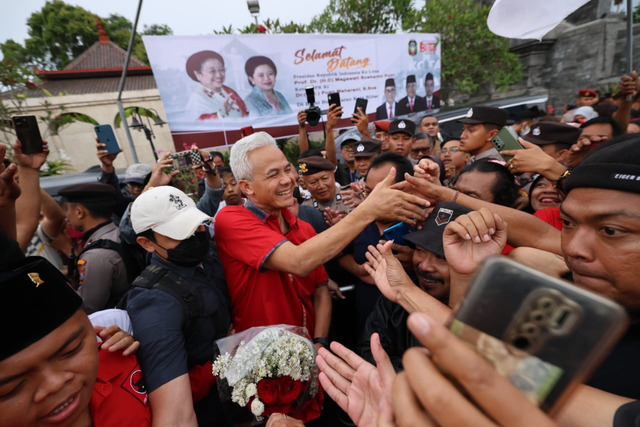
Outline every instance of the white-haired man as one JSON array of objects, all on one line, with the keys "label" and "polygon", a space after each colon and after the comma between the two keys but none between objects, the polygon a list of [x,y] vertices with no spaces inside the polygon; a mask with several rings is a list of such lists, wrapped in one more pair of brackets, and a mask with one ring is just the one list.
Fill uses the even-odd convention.
[{"label": "white-haired man", "polygon": [[[414,223],[424,217],[424,211],[418,206],[425,205],[425,201],[415,196],[390,189],[390,185],[395,182],[394,171],[369,196],[362,204],[339,223],[317,236],[309,224],[296,219],[287,208],[293,204],[294,170],[271,136],[262,131],[239,140],[231,149],[231,167],[247,200],[244,206],[229,206],[218,215],[215,225],[215,233],[232,303],[232,320],[234,330],[241,331],[256,326],[287,324],[307,327],[317,346],[326,346],[331,314],[331,300],[326,284],[328,278],[323,265],[334,257],[371,222],[381,219]],[[319,416],[322,398],[320,393],[319,398],[296,417],[306,422]]]}]

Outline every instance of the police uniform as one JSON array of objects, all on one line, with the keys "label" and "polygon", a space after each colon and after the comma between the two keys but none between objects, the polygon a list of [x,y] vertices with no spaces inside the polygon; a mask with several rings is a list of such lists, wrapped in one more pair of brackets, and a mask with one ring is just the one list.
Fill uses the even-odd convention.
[{"label": "police uniform", "polygon": [[[495,107],[481,105],[479,106],[475,106],[469,109],[465,117],[457,122],[465,124],[493,124],[502,127],[504,127],[510,114],[506,110]],[[489,160],[496,160],[504,165],[505,161],[497,150],[493,146],[490,149],[471,157],[467,164],[470,164],[478,160],[486,159]]]},{"label": "police uniform", "polygon": [[523,139],[539,146],[553,144],[564,144],[568,148],[572,145],[577,143],[581,133],[581,129],[566,124],[550,122],[541,122],[532,126],[531,130]]},{"label": "police uniform", "polygon": [[[102,240],[109,240],[120,246],[119,228],[109,219],[105,218],[103,223],[85,232],[80,239],[86,244],[76,261],[76,275],[78,282],[78,293],[83,298],[87,314],[107,308],[113,308],[130,287],[127,271],[122,255],[117,250],[104,248],[88,249],[93,245],[100,244]],[[70,203],[100,203],[112,201],[115,206],[116,201],[114,188],[106,184],[76,184],[63,189],[58,193]]]},{"label": "police uniform", "polygon": [[[370,158],[371,160],[381,154],[381,150],[382,142],[374,139],[365,139],[354,145],[354,157],[357,163],[359,158]],[[364,188],[364,184],[361,182],[361,188]]]},{"label": "police uniform", "polygon": [[[298,160],[299,173],[304,176],[310,176],[325,171],[334,171],[334,165],[328,160],[318,156],[313,156],[311,157],[303,158]],[[322,212],[328,207],[336,211],[344,211],[348,214],[351,209],[345,205],[340,192],[340,187],[335,187],[335,193],[330,202],[324,203],[320,202],[314,198],[308,199],[303,202],[303,206],[311,206]]]}]

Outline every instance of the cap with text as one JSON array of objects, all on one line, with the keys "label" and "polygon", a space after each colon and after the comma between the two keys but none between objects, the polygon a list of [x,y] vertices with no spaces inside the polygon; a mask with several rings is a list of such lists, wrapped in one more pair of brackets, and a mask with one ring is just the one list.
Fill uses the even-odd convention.
[{"label": "cap with text", "polygon": [[194,201],[183,192],[174,187],[168,186],[153,187],[142,194],[133,202],[131,210],[131,220],[134,231],[139,234],[148,230],[152,230],[157,233],[175,240],[185,240],[194,234],[198,227],[211,219],[208,215],[198,209]]}]

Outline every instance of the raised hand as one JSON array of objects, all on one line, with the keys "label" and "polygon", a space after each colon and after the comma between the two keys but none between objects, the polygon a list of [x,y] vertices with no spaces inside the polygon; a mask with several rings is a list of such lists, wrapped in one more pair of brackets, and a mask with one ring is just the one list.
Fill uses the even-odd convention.
[{"label": "raised hand", "polygon": [[22,146],[21,141],[17,140],[13,147],[14,151],[14,156],[19,167],[34,169],[39,171],[42,166],[46,161],[47,157],[49,153],[48,144],[46,141],[42,141],[42,147],[43,151],[39,153],[27,154],[22,153]]},{"label": "raised hand", "polygon": [[335,341],[331,343],[331,349],[335,355],[322,347],[316,360],[321,372],[319,376],[320,381],[327,394],[345,411],[356,425],[360,427],[371,427],[376,426],[380,404],[384,401],[390,402],[393,382],[396,375],[388,356],[380,344],[379,334],[375,333],[371,337],[371,348],[377,366],[369,363],[345,347]]},{"label": "raised hand", "polygon": [[162,186],[167,185],[171,182],[172,177],[178,174],[181,171],[172,169],[173,159],[170,159],[171,152],[167,151],[167,152],[162,153],[162,155],[153,169],[149,182],[145,188],[146,190],[152,187]]},{"label": "raised hand", "polygon": [[422,207],[431,205],[427,200],[399,190],[392,186],[395,182],[396,169],[392,167],[387,177],[375,187],[375,188],[357,209],[370,209],[376,220],[382,221],[403,222],[408,224],[415,225],[426,217],[426,212]]},{"label": "raised hand", "polygon": [[15,179],[15,176],[18,170],[17,166],[13,163],[9,164],[5,169],[4,160],[6,153],[6,147],[4,144],[0,144],[0,206],[11,203],[14,203],[17,198],[21,195],[21,189]]},{"label": "raised hand", "polygon": [[[113,163],[117,157],[119,153],[111,154],[105,148],[107,144],[100,143],[99,139],[95,138],[96,142],[97,156],[101,163],[101,167],[105,172],[109,173],[113,172],[114,168],[113,167]],[[122,150],[120,148],[120,153]]]},{"label": "raised hand", "polygon": [[112,352],[122,350],[124,355],[135,354],[140,344],[139,342],[135,340],[133,336],[127,332],[122,330],[117,325],[113,325],[108,327],[98,326],[94,326],[94,330],[97,336],[100,337],[103,342],[101,346],[102,349]]},{"label": "raised hand", "polygon": [[431,183],[435,185],[441,185],[439,177],[440,177],[440,167],[437,163],[430,159],[426,158],[419,161],[418,165],[414,166],[414,176],[424,179]]},{"label": "raised hand", "polygon": [[507,223],[486,208],[481,209],[459,217],[455,221],[448,224],[443,235],[443,243],[445,255],[450,268],[453,272],[463,275],[468,275],[474,273],[479,264],[486,258],[493,255],[499,255],[505,247],[507,239]]},{"label": "raised hand", "polygon": [[343,111],[343,107],[335,104],[331,104],[328,111],[327,115],[326,130],[333,130],[335,127],[338,121],[341,117]]},{"label": "raised hand", "polygon": [[365,269],[373,279],[377,287],[387,299],[394,302],[398,302],[398,297],[406,287],[415,287],[415,285],[405,271],[401,263],[393,254],[391,249],[393,245],[393,241],[388,241],[383,244],[379,244],[375,247],[370,245],[368,251],[365,255],[368,261],[364,266]]},{"label": "raised hand", "polygon": [[557,180],[566,168],[559,163],[552,157],[545,153],[540,147],[521,138],[517,140],[526,149],[522,150],[503,150],[501,154],[514,157],[505,165],[512,174],[523,173],[539,173],[550,179]]},{"label": "raised hand", "polygon": [[306,110],[302,110],[298,112],[297,117],[298,123],[300,127],[305,127],[305,124],[307,119],[307,115]]},{"label": "raised hand", "polygon": [[323,215],[326,225],[330,227],[336,224],[346,216],[346,212],[344,211],[338,211],[334,210],[329,207],[328,206],[323,214]]},{"label": "raised hand", "polygon": [[359,132],[366,138],[370,138],[370,134],[368,126],[369,122],[366,114],[363,112],[361,107],[358,107],[358,111],[355,113],[351,119],[352,123],[356,126]]},{"label": "raised hand", "polygon": [[[417,425],[446,427],[457,426],[552,427],[556,424],[503,377],[479,355],[440,324],[423,313],[414,313],[408,319],[409,329],[428,350],[420,348],[411,348],[403,355],[403,364],[405,371],[397,376],[393,385],[392,399],[396,425],[400,427]],[[443,375],[441,370],[434,365],[433,359],[437,360],[443,370],[458,381],[470,397],[463,394]],[[383,412],[379,426],[394,426],[388,407]]]}]

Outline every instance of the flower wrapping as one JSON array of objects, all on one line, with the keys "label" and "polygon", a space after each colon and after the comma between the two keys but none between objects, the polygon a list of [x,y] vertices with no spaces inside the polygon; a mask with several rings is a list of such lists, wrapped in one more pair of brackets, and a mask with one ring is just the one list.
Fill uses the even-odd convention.
[{"label": "flower wrapping", "polygon": [[306,328],[287,325],[277,325],[265,327],[255,327],[219,340],[215,344],[216,357],[213,364],[213,375],[218,377],[217,384],[221,402],[228,420],[232,425],[253,424],[263,423],[272,413],[283,413],[293,417],[302,411],[318,392],[318,369],[315,362],[316,352]]}]

